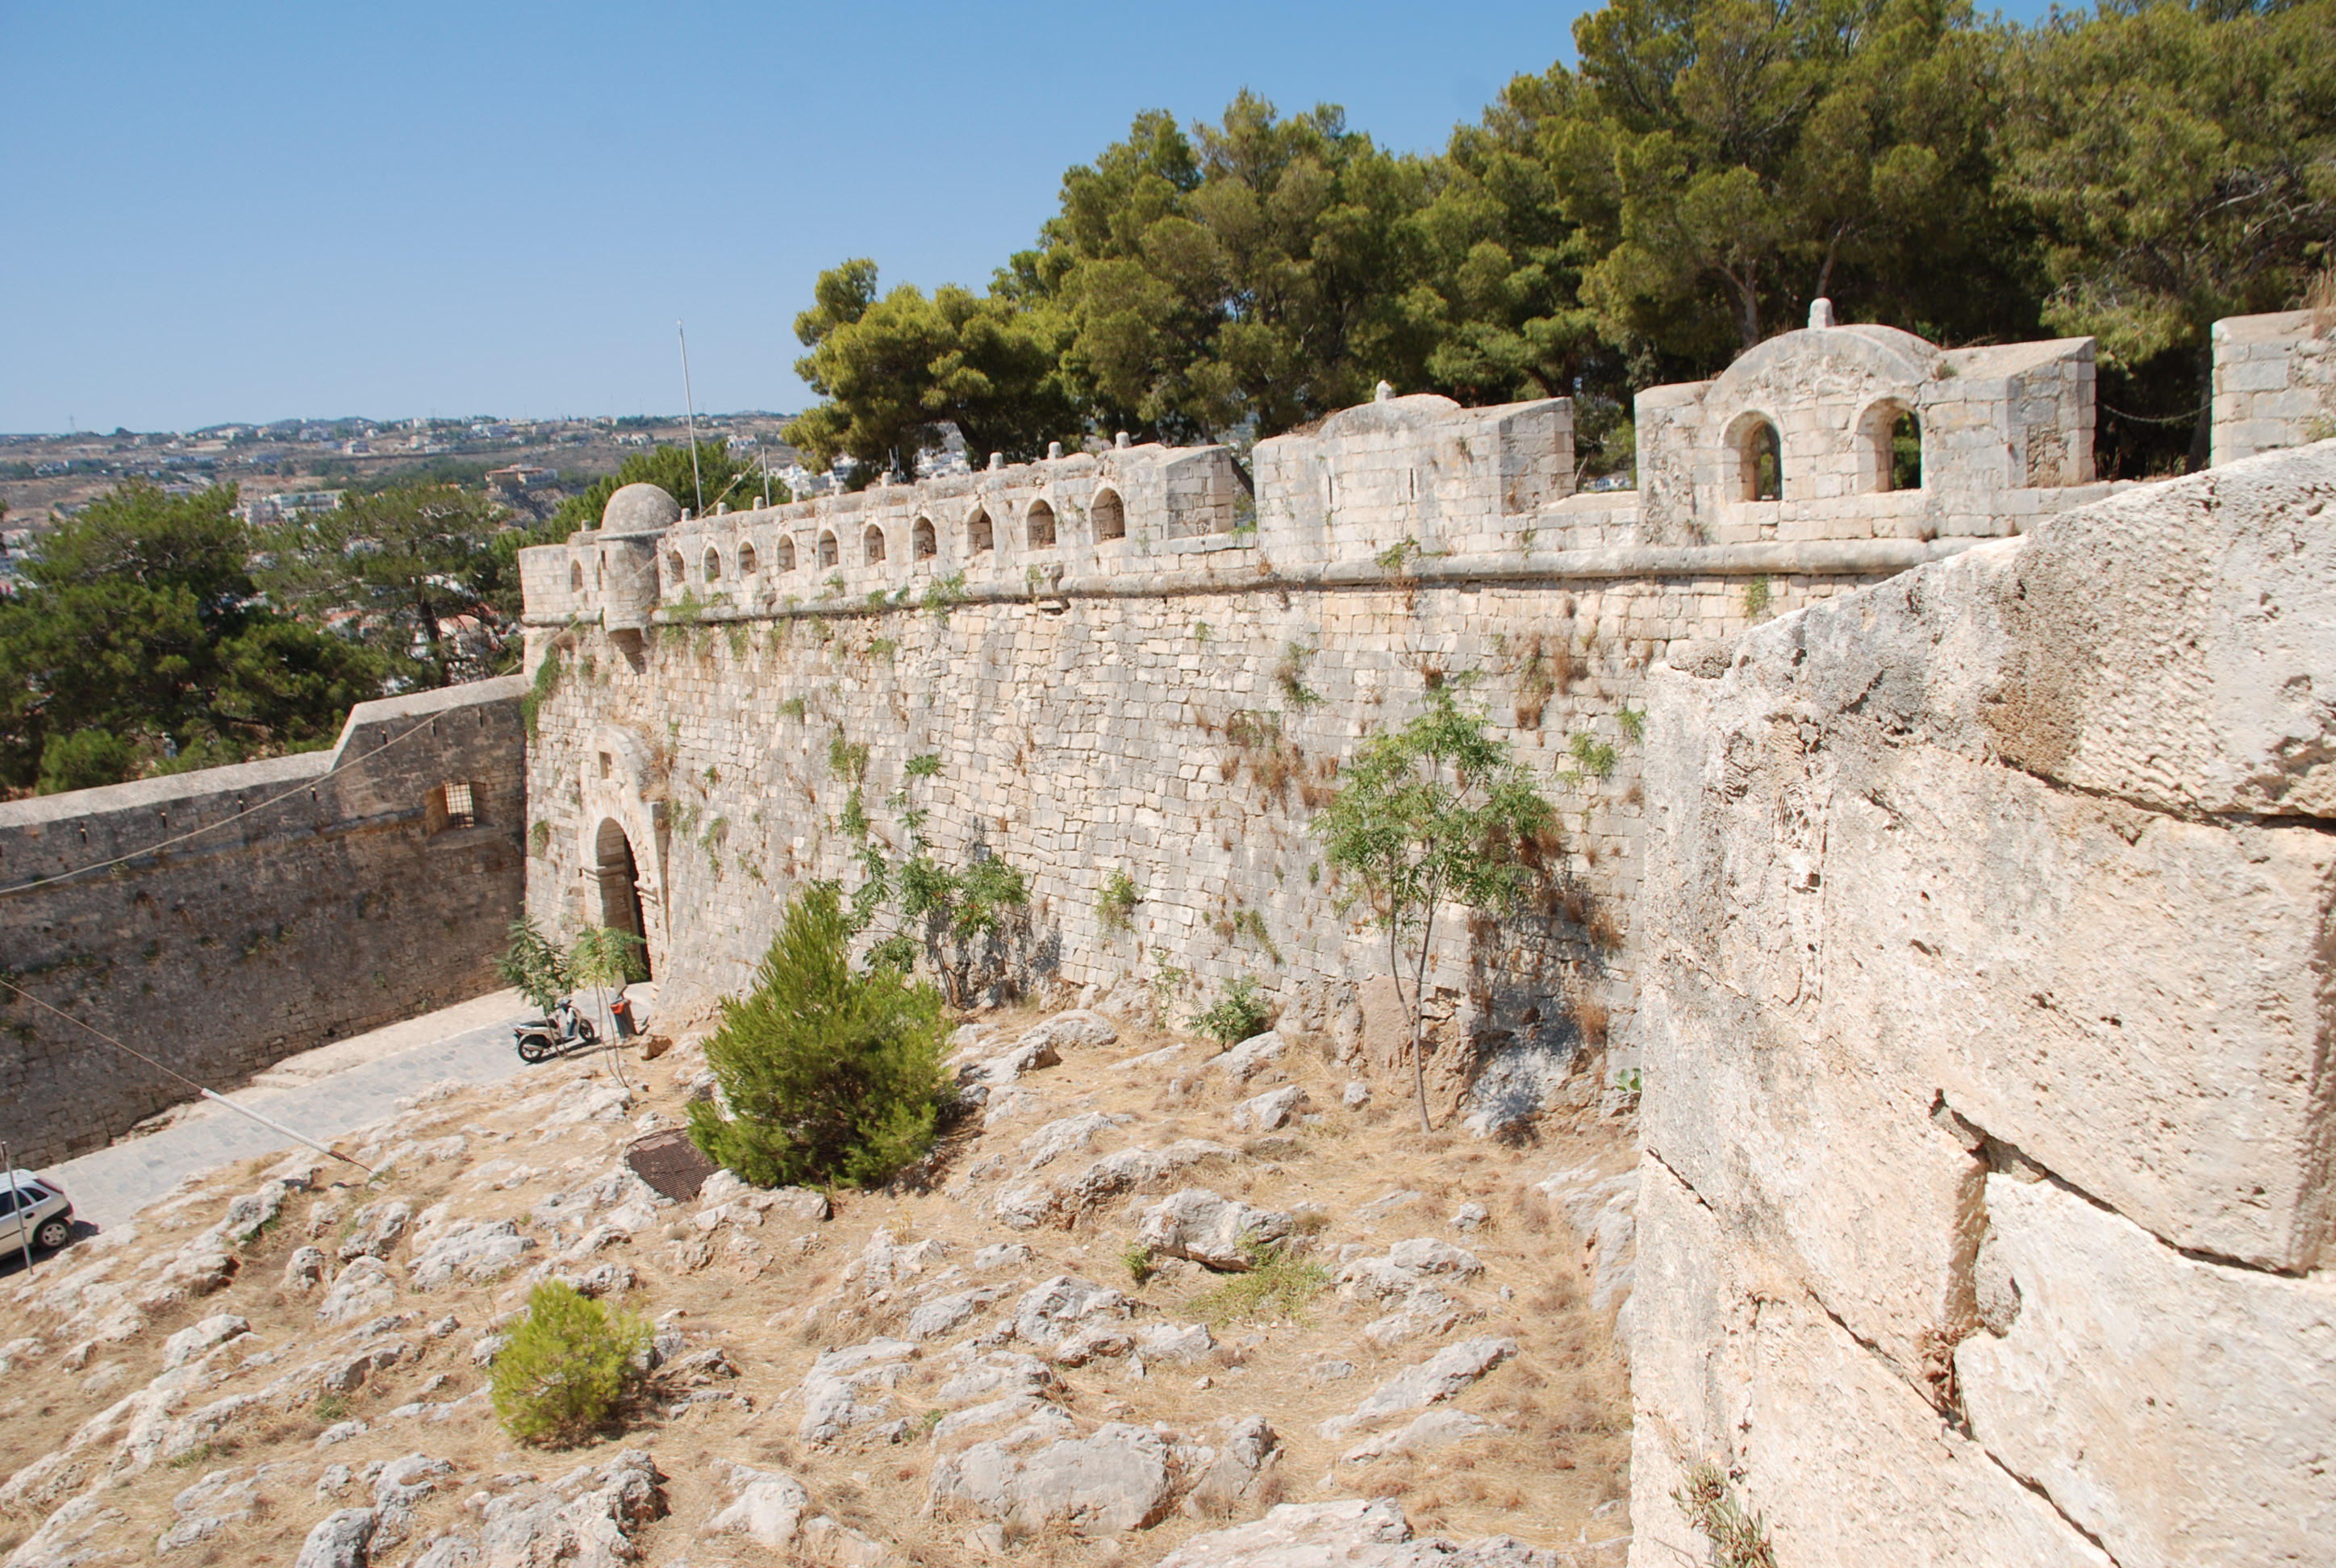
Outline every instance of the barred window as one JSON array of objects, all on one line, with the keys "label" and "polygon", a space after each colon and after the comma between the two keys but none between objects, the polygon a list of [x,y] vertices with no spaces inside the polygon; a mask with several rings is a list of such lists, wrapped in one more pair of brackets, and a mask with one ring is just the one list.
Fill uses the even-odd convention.
[{"label": "barred window", "polygon": [[448,829],[474,827],[477,821],[472,785],[466,782],[446,782],[440,786],[440,801],[444,825]]}]

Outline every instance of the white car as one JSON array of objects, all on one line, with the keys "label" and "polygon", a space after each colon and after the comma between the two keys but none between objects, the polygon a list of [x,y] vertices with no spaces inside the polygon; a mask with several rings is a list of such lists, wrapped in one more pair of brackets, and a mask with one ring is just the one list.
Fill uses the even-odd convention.
[{"label": "white car", "polygon": [[10,1173],[11,1181],[0,1190],[0,1252],[21,1250],[28,1238],[33,1245],[53,1252],[71,1241],[73,1205],[58,1185],[29,1170],[17,1169]]}]

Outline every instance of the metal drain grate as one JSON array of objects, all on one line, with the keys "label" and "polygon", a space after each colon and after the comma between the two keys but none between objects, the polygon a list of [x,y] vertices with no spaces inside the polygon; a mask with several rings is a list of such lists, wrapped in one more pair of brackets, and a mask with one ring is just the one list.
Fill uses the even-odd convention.
[{"label": "metal drain grate", "polygon": [[628,1145],[623,1158],[630,1169],[662,1195],[683,1203],[695,1198],[706,1179],[718,1168],[690,1141],[686,1130],[676,1128],[654,1133]]}]

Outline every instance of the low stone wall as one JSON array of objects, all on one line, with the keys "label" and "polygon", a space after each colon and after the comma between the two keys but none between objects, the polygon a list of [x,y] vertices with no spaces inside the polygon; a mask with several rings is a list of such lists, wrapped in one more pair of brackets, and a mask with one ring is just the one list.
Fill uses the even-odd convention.
[{"label": "low stone wall", "polygon": [[[289,1054],[476,995],[495,986],[492,960],[522,903],[526,813],[518,677],[355,706],[335,749],[0,805],[0,954],[10,979],[38,998],[200,1083],[224,1089]],[[40,1165],[98,1146],[192,1091],[13,992],[0,1000],[0,1123],[20,1164]],[[446,784],[469,786],[471,819],[449,815]]]},{"label": "low stone wall", "polygon": [[2266,451],[2297,446],[2336,436],[2336,310],[2307,310],[2223,319],[2213,326],[2212,463],[2216,466]]},{"label": "low stone wall", "polygon": [[2273,1563],[2324,1558],[2336,1505],[2336,1283],[2330,1279],[2336,1047],[2336,442],[2130,492],[1750,631],[1728,658],[1650,680],[1645,881],[1636,935],[1645,1146],[1638,1295],[1632,1303],[1634,1564],[1704,1561],[1708,1547],[1673,1497],[1690,1468],[1709,1460],[1766,1524],[1778,1564]]}]

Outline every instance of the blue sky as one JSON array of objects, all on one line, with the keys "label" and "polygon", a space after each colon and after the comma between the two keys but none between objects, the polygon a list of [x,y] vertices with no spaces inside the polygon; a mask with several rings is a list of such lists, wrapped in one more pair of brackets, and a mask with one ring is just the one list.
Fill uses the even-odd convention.
[{"label": "blue sky", "polygon": [[1508,76],[1571,56],[1570,25],[1583,4],[1216,4],[1160,5],[57,5],[0,0],[0,430],[168,429],[290,416],[608,414],[678,409],[674,321],[686,318],[700,409],[800,407],[791,324],[820,269],[852,255],[877,258],[888,281],[979,283],[1052,212],[1061,171],[1115,139],[1145,107],[1210,119],[1244,85],[1290,110],[1335,101],[1386,146],[1427,151],[1490,100]]}]

